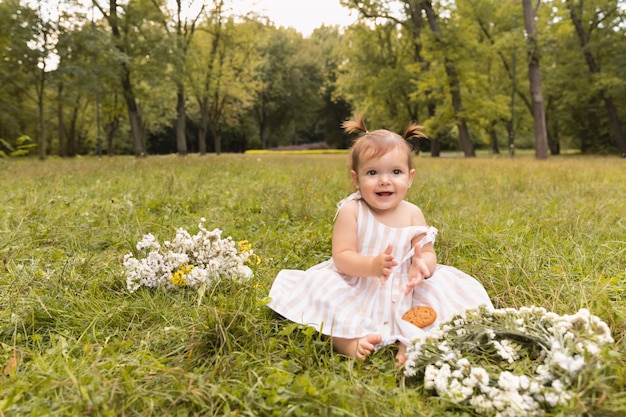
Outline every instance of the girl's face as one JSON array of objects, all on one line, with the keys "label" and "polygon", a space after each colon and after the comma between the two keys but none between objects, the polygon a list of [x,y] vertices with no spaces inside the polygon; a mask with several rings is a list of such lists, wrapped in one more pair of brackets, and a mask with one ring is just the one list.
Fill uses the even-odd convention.
[{"label": "girl's face", "polygon": [[403,201],[412,182],[416,171],[408,168],[407,155],[403,149],[396,147],[379,157],[375,157],[359,161],[358,172],[353,170],[350,172],[352,180],[360,191],[362,197],[375,212],[386,212],[394,209]]}]

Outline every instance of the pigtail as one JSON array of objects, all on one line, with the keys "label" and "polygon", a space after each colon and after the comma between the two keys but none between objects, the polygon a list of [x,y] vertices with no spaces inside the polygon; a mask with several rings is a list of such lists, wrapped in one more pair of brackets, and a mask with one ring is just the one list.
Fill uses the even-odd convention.
[{"label": "pigtail", "polygon": [[427,138],[427,136],[421,131],[425,128],[424,127],[413,122],[408,126],[404,135],[405,140],[409,140],[416,137],[417,138]]},{"label": "pigtail", "polygon": [[341,126],[347,134],[356,133],[368,133],[368,132],[365,126],[363,115],[357,115],[354,120],[344,121]]}]

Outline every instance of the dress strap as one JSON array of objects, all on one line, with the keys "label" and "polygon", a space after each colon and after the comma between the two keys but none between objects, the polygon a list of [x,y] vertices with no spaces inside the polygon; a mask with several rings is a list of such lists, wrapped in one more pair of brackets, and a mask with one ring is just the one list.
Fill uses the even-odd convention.
[{"label": "dress strap", "polygon": [[339,212],[344,205],[349,202],[354,200],[358,200],[362,198],[359,191],[357,191],[343,199],[337,203],[337,210],[333,219],[334,220],[336,220],[336,218]]},{"label": "dress strap", "polygon": [[435,243],[436,237],[438,233],[438,229],[433,226],[429,226],[425,236],[421,239],[420,243],[420,247],[422,247],[427,244],[430,243]]},{"label": "dress strap", "polygon": [[[434,244],[438,231],[434,226],[426,227],[426,235],[419,241],[420,248],[424,246],[429,243],[433,243]],[[413,246],[403,257],[400,263],[401,264],[413,256],[415,251]],[[423,226],[416,226],[421,228]]]}]

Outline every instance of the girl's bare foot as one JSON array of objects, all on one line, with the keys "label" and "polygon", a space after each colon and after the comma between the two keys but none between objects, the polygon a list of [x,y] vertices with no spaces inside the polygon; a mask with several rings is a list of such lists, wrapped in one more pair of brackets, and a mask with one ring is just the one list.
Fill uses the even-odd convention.
[{"label": "girl's bare foot", "polygon": [[399,347],[396,357],[397,362],[398,366],[401,366],[405,364],[406,360],[406,347],[404,344],[400,344]]},{"label": "girl's bare foot", "polygon": [[382,342],[382,336],[378,334],[371,334],[361,338],[349,339],[333,337],[332,342],[334,349],[338,352],[352,358],[363,359],[373,352],[376,345]]}]

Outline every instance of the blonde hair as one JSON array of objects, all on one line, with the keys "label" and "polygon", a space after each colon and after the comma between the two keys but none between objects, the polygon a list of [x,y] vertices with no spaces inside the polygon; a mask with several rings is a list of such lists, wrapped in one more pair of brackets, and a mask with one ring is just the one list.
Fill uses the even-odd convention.
[{"label": "blonde hair", "polygon": [[355,140],[350,150],[350,170],[358,171],[359,162],[364,159],[368,159],[374,157],[379,157],[392,149],[399,148],[406,151],[408,165],[409,169],[413,169],[412,156],[412,148],[407,140],[414,137],[427,137],[422,131],[423,127],[415,123],[410,123],[406,130],[404,137],[394,132],[385,129],[381,129],[370,132],[366,129],[363,117],[362,115],[357,115],[354,120],[344,121],[342,127],[346,133],[362,133],[362,135]]}]

